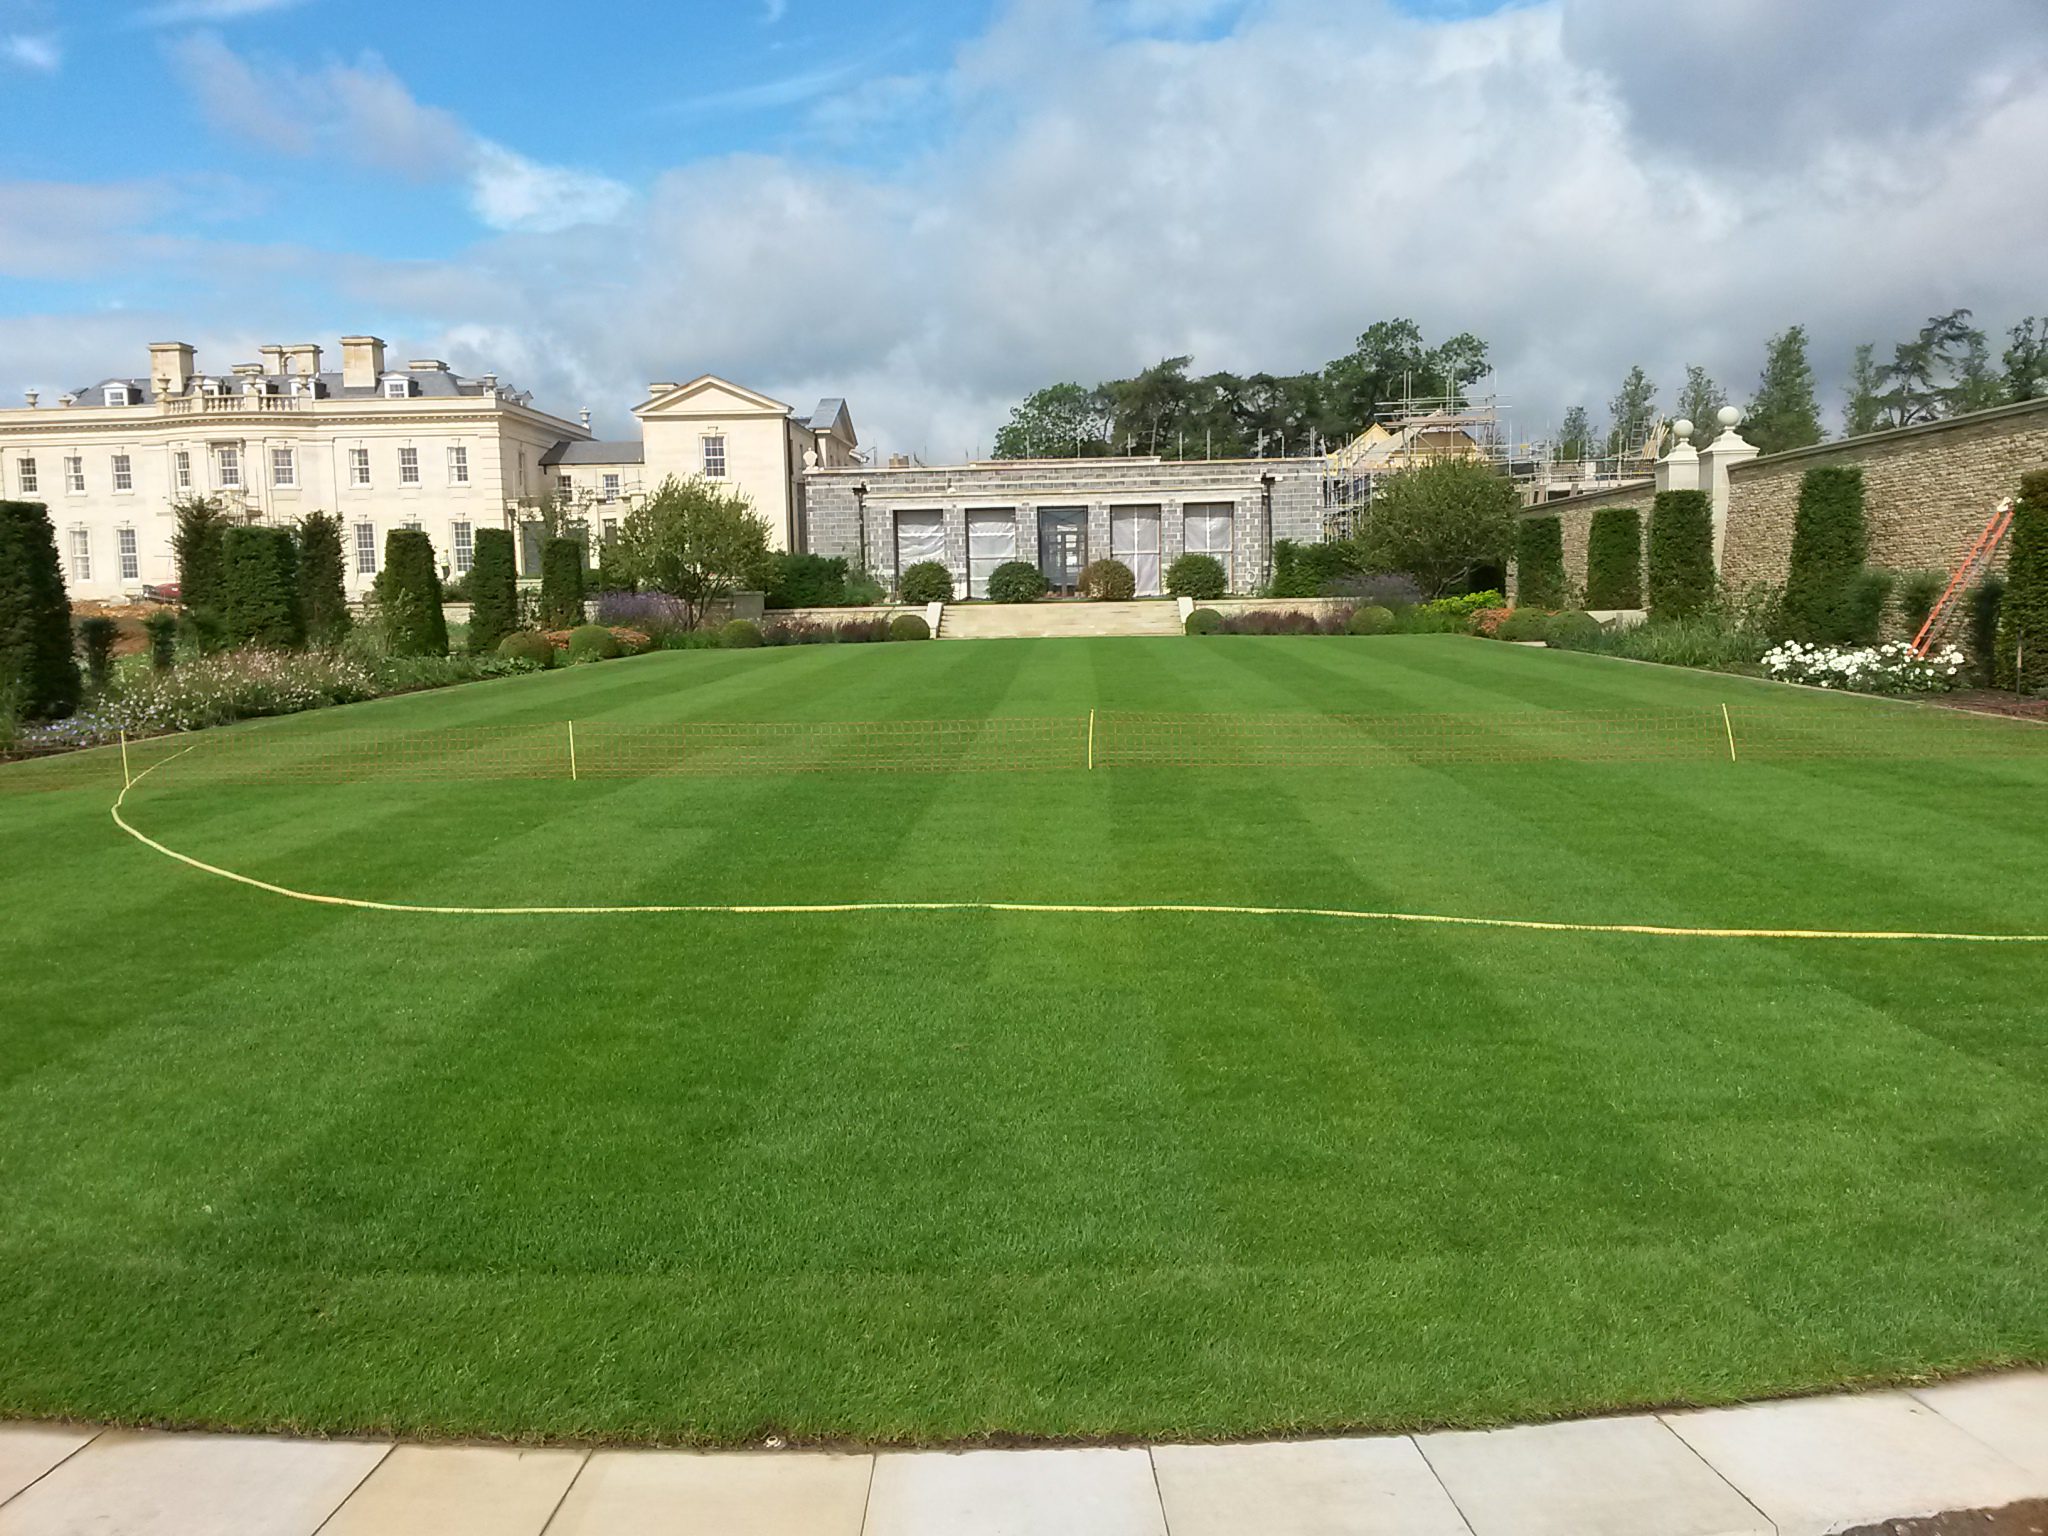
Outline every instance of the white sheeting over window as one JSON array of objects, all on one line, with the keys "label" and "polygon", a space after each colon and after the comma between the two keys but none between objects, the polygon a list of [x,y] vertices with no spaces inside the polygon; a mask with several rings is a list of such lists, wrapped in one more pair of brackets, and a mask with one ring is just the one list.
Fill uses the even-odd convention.
[{"label": "white sheeting over window", "polygon": [[1129,567],[1135,579],[1135,588],[1137,596],[1157,596],[1161,589],[1160,548],[1160,510],[1156,507],[1111,508],[1111,552],[1113,557]]},{"label": "white sheeting over window", "polygon": [[1216,559],[1223,567],[1227,581],[1232,580],[1232,507],[1228,504],[1189,506],[1184,512],[1184,552],[1191,554],[1206,554]]},{"label": "white sheeting over window", "polygon": [[945,546],[943,513],[936,510],[924,511],[899,511],[896,515],[896,536],[897,570],[899,574],[913,565],[925,561],[945,562]]},{"label": "white sheeting over window", "polygon": [[967,513],[968,591],[970,597],[985,598],[988,594],[988,580],[995,568],[1017,558],[1017,526],[1014,512],[1008,509],[971,510]]}]

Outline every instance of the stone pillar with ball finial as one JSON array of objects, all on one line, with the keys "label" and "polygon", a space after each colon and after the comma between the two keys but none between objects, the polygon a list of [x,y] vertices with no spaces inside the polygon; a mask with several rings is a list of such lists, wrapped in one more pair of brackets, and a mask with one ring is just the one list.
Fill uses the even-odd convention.
[{"label": "stone pillar with ball finial", "polygon": [[1700,454],[1691,441],[1695,429],[1692,420],[1681,418],[1672,424],[1673,444],[1666,454],[1657,461],[1654,472],[1655,487],[1658,492],[1681,490],[1696,490],[1700,488]]},{"label": "stone pillar with ball finial", "polygon": [[1721,568],[1731,502],[1730,470],[1756,458],[1761,450],[1740,436],[1737,430],[1744,413],[1733,405],[1723,407],[1717,414],[1722,433],[1699,452],[1699,488],[1707,492],[1712,512],[1714,557],[1717,574]]}]

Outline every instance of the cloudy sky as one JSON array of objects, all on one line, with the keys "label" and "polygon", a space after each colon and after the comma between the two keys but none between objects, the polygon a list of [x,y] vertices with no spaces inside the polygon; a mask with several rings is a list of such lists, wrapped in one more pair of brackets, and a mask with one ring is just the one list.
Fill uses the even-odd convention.
[{"label": "cloudy sky", "polygon": [[1899,339],[1930,313],[1968,305],[1995,336],[2048,301],[2048,0],[1530,0],[639,0],[580,7],[502,0],[487,9],[397,0],[0,0],[0,92],[13,130],[0,140],[0,389],[60,389],[142,366],[148,340],[191,339],[212,368],[253,358],[256,346],[374,330],[398,349],[513,378],[562,415],[590,405],[602,431],[625,434],[645,381],[717,371],[796,403],[844,393],[868,444],[945,459],[988,447],[1011,402],[1040,383],[1122,375],[1182,351],[1204,369],[1289,371],[1320,366],[1374,319],[1412,315],[1432,338],[1469,328],[1489,340],[1518,431],[1538,434],[1574,402],[1599,408],[1638,361],[1672,394],[1688,362],[1746,394],[1770,331],[1808,324],[1832,408],[1854,343]]}]

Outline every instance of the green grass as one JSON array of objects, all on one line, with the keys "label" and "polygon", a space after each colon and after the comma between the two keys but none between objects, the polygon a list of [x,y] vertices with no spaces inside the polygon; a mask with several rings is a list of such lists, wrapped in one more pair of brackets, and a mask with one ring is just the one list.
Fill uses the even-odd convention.
[{"label": "green grass", "polygon": [[[2041,948],[1639,938],[1180,915],[895,914],[435,919],[304,906],[196,874],[123,837],[106,814],[119,774],[103,753],[65,770],[74,787],[0,794],[6,970],[0,1046],[0,1414],[251,1427],[704,1442],[1227,1435],[1511,1420],[1773,1393],[2048,1357],[2046,952]],[[1229,902],[1712,925],[2048,931],[2048,749],[1998,758],[1197,769],[191,788],[147,779],[128,802],[139,828],[201,858],[300,888],[395,900],[496,904],[929,898]],[[1769,702],[1821,715],[1893,706],[1458,637],[994,642],[667,654],[238,727],[277,738],[516,722],[932,718],[1109,710],[1495,713]]]}]

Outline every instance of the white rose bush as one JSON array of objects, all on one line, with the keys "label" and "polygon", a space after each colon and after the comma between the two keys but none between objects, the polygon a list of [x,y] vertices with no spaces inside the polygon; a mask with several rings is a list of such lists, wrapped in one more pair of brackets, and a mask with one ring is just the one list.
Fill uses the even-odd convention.
[{"label": "white rose bush", "polygon": [[1899,641],[1873,646],[1843,646],[1784,641],[1769,651],[1760,660],[1765,674],[1773,679],[1827,688],[1883,694],[1924,694],[1950,691],[1962,683],[1966,660],[1962,651],[1952,646],[1919,656],[1910,643]]}]

